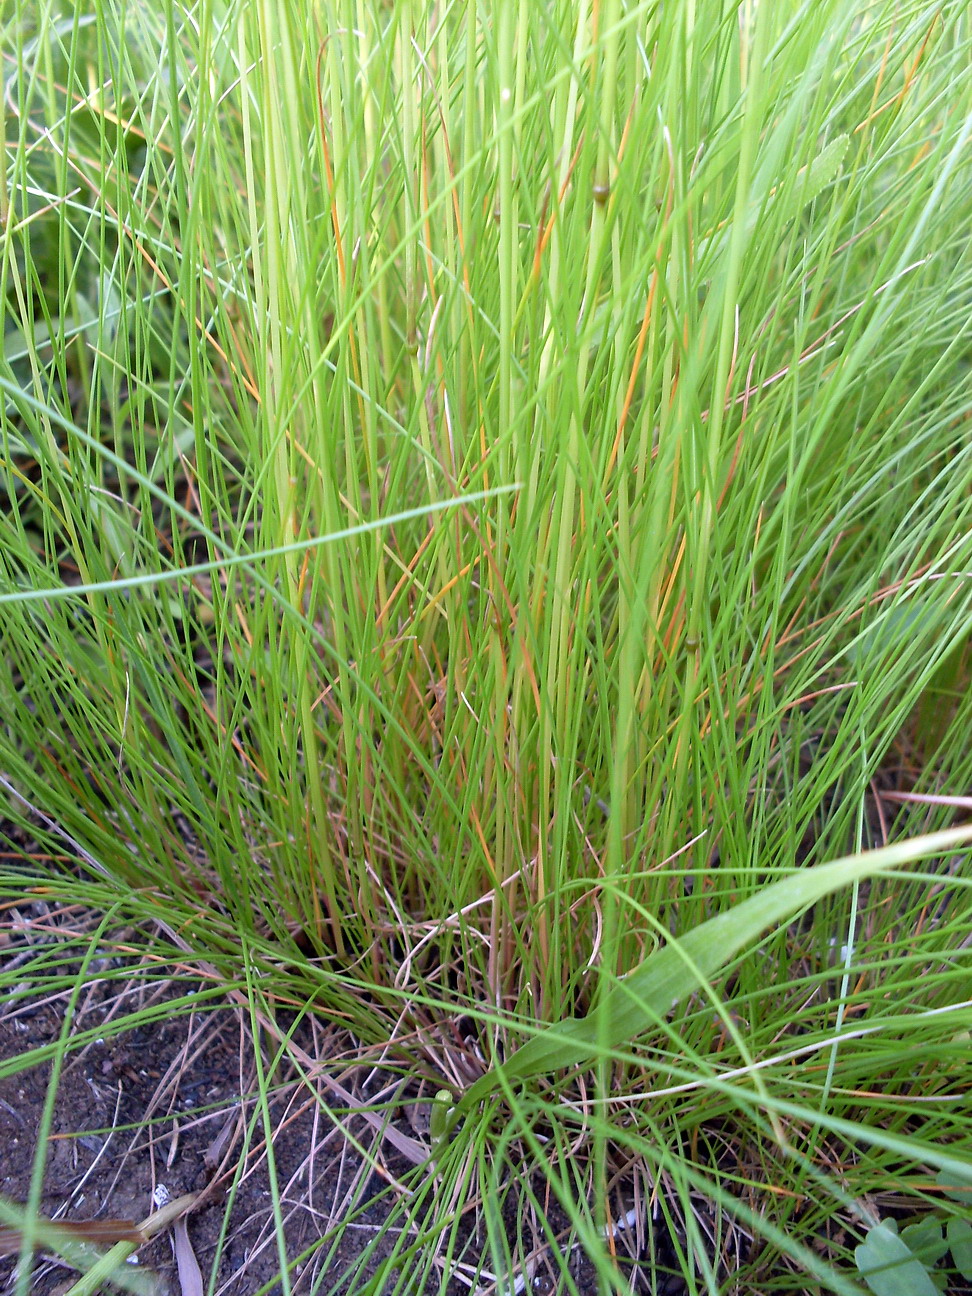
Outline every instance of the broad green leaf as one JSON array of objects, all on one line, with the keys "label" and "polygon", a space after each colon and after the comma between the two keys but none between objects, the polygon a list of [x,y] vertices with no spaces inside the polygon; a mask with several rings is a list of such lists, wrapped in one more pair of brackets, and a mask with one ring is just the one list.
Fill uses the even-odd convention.
[{"label": "broad green leaf", "polygon": [[511,1055],[503,1065],[486,1073],[465,1093],[460,1106],[470,1106],[497,1089],[501,1073],[510,1082],[592,1062],[604,1048],[616,1048],[629,1044],[768,930],[787,922],[804,909],[845,886],[911,862],[948,851],[972,839],[972,826],[936,833],[800,871],[765,888],[760,893],[705,922],[677,940],[673,938],[604,995],[600,1005],[583,1018],[573,1018],[546,1028]]},{"label": "broad green leaf", "polygon": [[877,1296],[938,1296],[938,1290],[925,1267],[914,1255],[903,1240],[884,1222],[870,1229],[864,1243],[856,1248],[855,1255],[859,1271],[867,1284]]},{"label": "broad green leaf", "polygon": [[908,1226],[901,1231],[901,1238],[913,1253],[927,1268],[932,1268],[947,1252],[950,1246],[943,1236],[942,1221],[931,1216],[916,1223]]},{"label": "broad green leaf", "polygon": [[946,1227],[946,1236],[949,1245],[954,1266],[967,1281],[972,1281],[972,1224],[968,1220],[957,1218],[950,1218]]}]

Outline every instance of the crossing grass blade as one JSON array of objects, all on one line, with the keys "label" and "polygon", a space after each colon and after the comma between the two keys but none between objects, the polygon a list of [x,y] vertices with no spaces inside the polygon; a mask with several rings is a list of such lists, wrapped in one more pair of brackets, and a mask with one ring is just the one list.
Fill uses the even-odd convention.
[{"label": "crossing grass blade", "polygon": [[688,996],[706,983],[761,934],[794,918],[801,911],[839,890],[914,861],[949,852],[972,840],[972,825],[931,834],[800,871],[765,887],[762,891],[712,918],[677,939],[667,935],[665,944],[622,980],[612,985],[589,1015],[549,1026],[517,1050],[505,1063],[484,1075],[465,1093],[459,1106],[467,1107],[485,1098],[500,1085],[499,1071],[507,1082],[522,1081],[560,1069],[593,1063],[605,1047],[614,1048],[629,1044]]}]

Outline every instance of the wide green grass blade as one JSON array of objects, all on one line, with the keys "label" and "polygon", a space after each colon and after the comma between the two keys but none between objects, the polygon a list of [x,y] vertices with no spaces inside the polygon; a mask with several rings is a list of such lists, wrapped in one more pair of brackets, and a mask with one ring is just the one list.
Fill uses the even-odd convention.
[{"label": "wide green grass blade", "polygon": [[[706,921],[679,939],[672,938],[633,972],[608,990],[597,1007],[586,1016],[550,1026],[516,1051],[501,1068],[506,1081],[524,1080],[560,1069],[593,1062],[605,1047],[616,1048],[631,1041],[714,975],[766,930],[790,921],[799,912],[836,891],[902,865],[955,849],[972,839],[972,827],[968,826],[929,835],[804,870],[770,885],[756,895]],[[477,1102],[499,1087],[498,1067],[478,1080],[464,1096],[464,1106]]]}]

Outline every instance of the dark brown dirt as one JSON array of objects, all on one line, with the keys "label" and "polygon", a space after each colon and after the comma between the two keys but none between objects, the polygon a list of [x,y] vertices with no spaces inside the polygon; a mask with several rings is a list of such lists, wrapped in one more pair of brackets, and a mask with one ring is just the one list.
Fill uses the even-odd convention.
[{"label": "dark brown dirt", "polygon": [[[253,1117],[255,1104],[239,1099],[250,1087],[241,1076],[241,1024],[235,1011],[227,1008],[195,1017],[178,1013],[112,1039],[95,1040],[66,1060],[57,1087],[41,1205],[43,1215],[63,1220],[127,1219],[138,1223],[153,1212],[153,1192],[163,1183],[173,1198],[207,1189],[212,1179],[211,1162],[227,1138],[232,1170],[244,1173],[228,1206],[233,1173],[215,1186],[207,1203],[188,1217],[188,1234],[205,1281],[216,1275],[215,1290],[226,1296],[249,1296],[280,1274],[268,1166],[258,1125],[248,1143],[239,1127]],[[294,1085],[283,1085],[272,1098],[269,1111],[276,1179],[283,1199],[287,1256],[294,1259],[333,1225],[332,1213],[361,1171],[361,1161],[345,1146],[334,1149],[308,1101],[301,1101]],[[64,1022],[64,1001],[11,1003],[0,1017],[0,1193],[9,1200],[26,1201],[37,1150],[38,1127],[50,1082],[50,1064],[2,1075],[15,1058],[58,1037]],[[139,1266],[157,1274],[159,1296],[181,1293],[169,1234],[164,1234],[139,1251]],[[74,1016],[73,1031],[89,1030],[118,1010],[117,988],[110,984],[95,985]],[[53,1257],[40,1257],[30,1282],[32,1296],[52,1296],[68,1287],[74,1273]],[[375,1229],[380,1211],[373,1207],[374,1218],[353,1228],[329,1263],[341,1274]],[[321,1255],[291,1272],[293,1292],[309,1292],[321,1278]],[[14,1259],[0,1260],[0,1294],[13,1290]],[[185,987],[167,985],[162,995],[171,997]],[[372,1270],[384,1256],[377,1252]]]}]

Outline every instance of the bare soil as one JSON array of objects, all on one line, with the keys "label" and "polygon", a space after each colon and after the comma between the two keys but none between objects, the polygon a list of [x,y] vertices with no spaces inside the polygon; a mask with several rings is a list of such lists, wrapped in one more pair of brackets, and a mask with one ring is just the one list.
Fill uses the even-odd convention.
[{"label": "bare soil", "polygon": [[[155,1210],[153,1195],[161,1184],[173,1198],[210,1189],[205,1202],[187,1218],[188,1236],[206,1283],[214,1273],[220,1296],[249,1296],[265,1287],[276,1294],[280,1267],[267,1156],[260,1125],[247,1140],[244,1127],[253,1117],[251,1076],[241,1075],[241,1024],[239,1011],[229,1007],[194,1016],[177,1013],[112,1038],[96,1039],[68,1058],[57,1082],[40,1213],[62,1221],[120,1219],[139,1223]],[[296,1084],[282,1084],[271,1096],[269,1113],[276,1181],[282,1191],[286,1255],[292,1260],[336,1225],[335,1214],[367,1169],[352,1149],[329,1138],[312,1101],[300,1101]],[[38,1130],[50,1083],[49,1063],[0,1077],[0,1193],[9,1200],[26,1202],[37,1152]],[[10,1003],[0,1016],[0,1067],[31,1049],[55,1040],[63,1029],[65,997]],[[157,1274],[159,1296],[182,1296],[170,1234],[166,1232],[138,1251],[138,1266]],[[75,1012],[72,1031],[89,1031],[121,1011],[117,983],[94,981]],[[336,1274],[343,1273],[380,1224],[382,1208],[359,1213],[328,1262]],[[40,1256],[30,1282],[31,1296],[56,1296],[78,1276],[54,1256]],[[294,1293],[333,1289],[320,1269],[326,1248],[303,1265],[298,1260],[290,1275]],[[0,1258],[0,1293],[13,1292],[16,1257]],[[186,991],[184,983],[163,986],[160,1001]],[[366,1274],[378,1269],[391,1244],[378,1248]],[[230,1165],[213,1181],[226,1147]],[[359,1188],[359,1198],[383,1186],[378,1182]],[[127,994],[137,999],[148,988],[133,984]],[[157,981],[147,991],[160,994]]]}]

